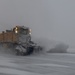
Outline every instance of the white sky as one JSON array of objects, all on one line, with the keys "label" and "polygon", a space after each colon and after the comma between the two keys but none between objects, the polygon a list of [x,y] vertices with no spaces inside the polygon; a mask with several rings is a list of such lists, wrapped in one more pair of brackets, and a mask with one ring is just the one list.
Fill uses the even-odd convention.
[{"label": "white sky", "polygon": [[70,45],[75,46],[75,0],[0,0],[0,31],[5,30],[11,28],[16,25],[24,25],[29,27],[32,28],[32,35],[36,36],[37,37],[42,37],[55,40],[58,41],[62,41]]}]

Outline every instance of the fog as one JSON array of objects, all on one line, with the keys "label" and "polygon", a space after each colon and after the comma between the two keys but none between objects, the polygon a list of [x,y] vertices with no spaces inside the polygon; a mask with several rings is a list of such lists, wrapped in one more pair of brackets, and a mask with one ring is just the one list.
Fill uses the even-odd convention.
[{"label": "fog", "polygon": [[41,37],[46,38],[51,40],[60,41],[70,45],[71,46],[75,46],[75,0],[0,0],[0,32],[2,31],[10,28],[10,29],[16,25],[24,25],[30,27],[32,30],[32,35],[39,38]]}]

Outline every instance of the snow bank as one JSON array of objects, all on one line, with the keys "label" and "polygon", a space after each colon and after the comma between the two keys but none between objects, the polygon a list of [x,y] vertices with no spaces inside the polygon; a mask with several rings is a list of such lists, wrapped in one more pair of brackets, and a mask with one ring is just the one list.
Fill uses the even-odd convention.
[{"label": "snow bank", "polygon": [[53,53],[66,53],[69,46],[63,43],[60,43],[58,44],[53,48],[48,51],[48,52]]},{"label": "snow bank", "polygon": [[43,51],[45,52],[58,53],[64,53],[68,51],[66,50],[70,47],[69,46],[61,42],[56,41],[47,39],[45,38],[34,38],[33,40],[39,45],[43,47]]}]

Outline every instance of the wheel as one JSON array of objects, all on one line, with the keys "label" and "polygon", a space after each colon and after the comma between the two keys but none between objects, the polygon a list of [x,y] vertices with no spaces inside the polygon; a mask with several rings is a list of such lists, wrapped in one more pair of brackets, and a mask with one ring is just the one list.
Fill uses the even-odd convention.
[{"label": "wheel", "polygon": [[17,49],[15,54],[17,55],[20,55],[20,51],[18,50]]},{"label": "wheel", "polygon": [[34,49],[34,47],[28,47],[27,49],[27,53],[25,54],[29,55],[33,53]]}]

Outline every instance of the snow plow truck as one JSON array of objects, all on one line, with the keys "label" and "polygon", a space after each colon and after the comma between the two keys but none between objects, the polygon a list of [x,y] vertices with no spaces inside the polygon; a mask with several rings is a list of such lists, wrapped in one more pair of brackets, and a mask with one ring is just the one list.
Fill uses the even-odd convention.
[{"label": "snow plow truck", "polygon": [[14,28],[10,30],[2,31],[2,33],[0,33],[0,44],[4,47],[8,47],[9,49],[9,47],[13,48],[14,53],[17,55],[29,55],[33,53],[35,51],[40,51],[42,49],[39,45],[38,47],[37,44],[32,41],[31,38],[31,29],[27,27],[23,26],[15,26]]}]

